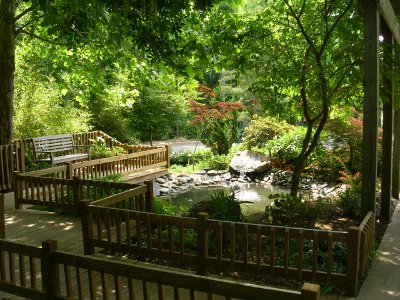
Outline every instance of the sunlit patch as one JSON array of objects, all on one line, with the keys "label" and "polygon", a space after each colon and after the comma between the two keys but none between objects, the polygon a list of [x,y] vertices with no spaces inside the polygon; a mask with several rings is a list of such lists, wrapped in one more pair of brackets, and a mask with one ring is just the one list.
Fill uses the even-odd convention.
[{"label": "sunlit patch", "polygon": [[22,225],[25,227],[33,227],[37,225],[38,224],[34,223],[32,224]]},{"label": "sunlit patch", "polygon": [[66,227],[62,229],[66,231],[69,230],[70,230],[74,228],[74,226],[66,226]]}]

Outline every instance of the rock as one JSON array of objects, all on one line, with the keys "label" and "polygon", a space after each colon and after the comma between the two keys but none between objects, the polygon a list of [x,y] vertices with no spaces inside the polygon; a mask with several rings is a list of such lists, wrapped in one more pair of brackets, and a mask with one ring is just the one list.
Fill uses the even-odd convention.
[{"label": "rock", "polygon": [[227,173],[229,172],[226,170],[219,170],[217,171],[218,175],[228,174]]},{"label": "rock", "polygon": [[207,171],[203,170],[199,170],[193,173],[195,174],[202,175],[206,175]]},{"label": "rock", "polygon": [[165,183],[163,183],[159,185],[161,186],[159,187],[164,188],[169,188],[169,185]]},{"label": "rock", "polygon": [[167,181],[165,179],[160,177],[161,178],[156,178],[156,182],[162,184],[163,184]]},{"label": "rock", "polygon": [[231,172],[236,173],[244,173],[247,175],[252,173],[257,174],[262,174],[271,168],[271,162],[269,158],[263,154],[255,151],[245,150],[247,151],[242,151],[235,154],[231,161],[229,165]]},{"label": "rock", "polygon": [[215,170],[211,170],[207,172],[207,175],[210,176],[214,176],[218,175],[217,171]]},{"label": "rock", "polygon": [[187,179],[184,177],[178,177],[178,181],[182,184],[186,184],[187,183]]},{"label": "rock", "polygon": [[168,194],[169,193],[169,189],[167,188],[162,188],[159,190],[160,194]]}]

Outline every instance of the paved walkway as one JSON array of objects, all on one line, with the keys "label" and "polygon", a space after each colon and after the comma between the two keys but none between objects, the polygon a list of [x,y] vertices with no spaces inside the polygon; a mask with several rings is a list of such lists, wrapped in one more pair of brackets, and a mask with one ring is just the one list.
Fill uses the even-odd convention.
[{"label": "paved walkway", "polygon": [[356,299],[359,300],[387,300],[400,298],[400,204],[398,204],[393,214],[391,223],[388,226],[371,267]]}]

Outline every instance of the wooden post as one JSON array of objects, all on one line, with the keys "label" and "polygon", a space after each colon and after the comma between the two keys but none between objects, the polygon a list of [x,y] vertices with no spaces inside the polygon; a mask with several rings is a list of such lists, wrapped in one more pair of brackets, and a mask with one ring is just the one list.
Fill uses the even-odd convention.
[{"label": "wooden post", "polygon": [[[393,142],[393,158],[392,179],[392,195],[395,199],[399,199],[400,187],[400,108],[395,108],[394,117],[394,128],[393,133],[394,131]],[[395,59],[400,60],[400,50],[397,48],[395,48]],[[394,97],[397,99],[400,95],[397,91]],[[397,90],[397,87],[394,89]]]},{"label": "wooden post", "polygon": [[168,145],[165,145],[166,149],[166,166],[168,170],[170,167],[170,149],[171,145],[170,144],[166,144]]},{"label": "wooden post", "polygon": [[147,180],[143,183],[145,183],[147,187],[146,198],[146,202],[145,204],[147,213],[148,212],[154,212],[154,195],[153,184],[153,180]]},{"label": "wooden post", "polygon": [[394,116],[394,127],[393,150],[393,157],[392,178],[392,195],[395,199],[399,199],[400,187],[400,109],[395,109]]},{"label": "wooden post", "polygon": [[208,213],[200,212],[197,216],[197,262],[196,260],[197,268],[197,274],[199,275],[206,276],[208,273],[207,267],[208,249],[208,231],[206,226],[206,222],[209,217]]},{"label": "wooden post", "polygon": [[308,283],[307,282],[303,284],[301,291],[301,300],[319,300],[320,298],[320,285]]},{"label": "wooden post", "polygon": [[46,299],[53,299],[60,294],[60,285],[59,272],[58,265],[53,262],[53,254],[57,249],[57,241],[53,240],[42,241],[42,252],[43,256],[41,262],[42,284],[43,289],[46,293]]},{"label": "wooden post", "polygon": [[13,174],[13,183],[14,197],[14,201],[15,209],[19,209],[21,208],[21,204],[19,202],[19,197],[23,196],[22,195],[21,186],[21,182],[17,179],[20,172],[16,171]]},{"label": "wooden post", "polygon": [[363,0],[361,1],[364,18],[364,88],[363,121],[363,154],[362,199],[361,207],[362,215],[366,215],[370,211],[375,212],[376,183],[377,175],[377,155],[378,133],[379,94],[379,37],[380,33],[379,22],[379,13],[377,9],[375,1]]},{"label": "wooden post", "polygon": [[0,237],[1,239],[5,239],[5,216],[4,205],[5,197],[3,193],[0,193]]},{"label": "wooden post", "polygon": [[80,179],[79,176],[74,176],[72,181],[73,187],[74,201],[74,205],[73,212],[79,215],[80,209],[80,201],[83,200],[83,187]]},{"label": "wooden post", "polygon": [[348,243],[347,269],[346,288],[346,292],[347,296],[354,297],[357,295],[358,289],[358,273],[360,258],[360,228],[354,226],[349,228]]},{"label": "wooden post", "polygon": [[90,255],[95,253],[95,249],[91,244],[91,240],[93,237],[93,230],[92,215],[90,207],[90,200],[82,200],[84,201],[80,201],[80,215],[81,219],[82,233],[84,249],[84,254],[86,255]]},{"label": "wooden post", "polygon": [[383,98],[383,130],[382,153],[382,181],[381,204],[381,217],[385,220],[390,221],[392,213],[391,212],[392,164],[393,132],[393,117],[394,95],[393,73],[394,43],[393,36],[389,28],[384,20],[381,20],[382,32],[384,39],[384,66],[383,81],[384,89],[382,94]]},{"label": "wooden post", "polygon": [[67,163],[66,178],[67,179],[72,179],[73,177],[73,170],[72,163],[71,161]]}]

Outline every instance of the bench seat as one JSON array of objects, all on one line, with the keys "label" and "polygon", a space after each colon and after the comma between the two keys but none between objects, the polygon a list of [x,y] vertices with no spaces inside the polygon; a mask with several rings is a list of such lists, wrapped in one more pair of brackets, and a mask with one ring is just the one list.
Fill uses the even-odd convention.
[{"label": "bench seat", "polygon": [[[73,134],[61,134],[59,135],[55,135],[38,137],[32,138],[35,154],[36,161],[47,162],[51,163],[53,165],[60,164],[72,161],[86,160],[90,160],[91,156],[91,145],[75,145],[74,143]],[[84,152],[76,152],[76,148],[86,148]]]}]

